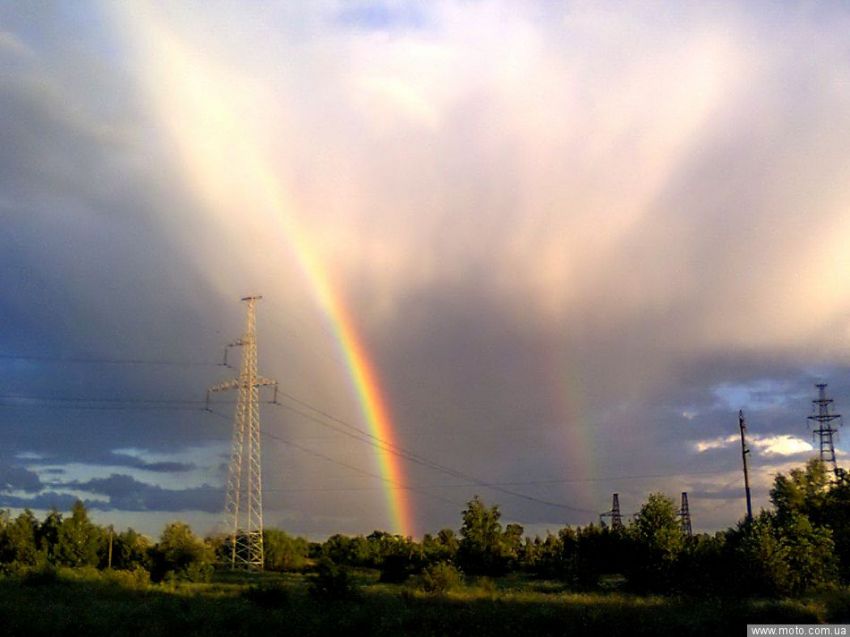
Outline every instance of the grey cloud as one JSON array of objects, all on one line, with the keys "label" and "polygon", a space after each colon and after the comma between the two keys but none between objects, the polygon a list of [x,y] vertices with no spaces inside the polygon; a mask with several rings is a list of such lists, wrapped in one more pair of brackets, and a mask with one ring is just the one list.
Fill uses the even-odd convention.
[{"label": "grey cloud", "polygon": [[[369,28],[335,28],[328,41],[311,32],[311,44],[276,41],[291,69],[267,68],[216,40],[233,66],[280,95],[282,129],[264,131],[263,144],[281,137],[274,170],[308,239],[314,239],[375,364],[402,445],[425,458],[488,482],[546,482],[510,487],[539,499],[602,512],[618,490],[631,507],[653,488],[692,488],[695,511],[730,480],[700,473],[740,471],[737,449],[693,454],[693,442],[737,433],[737,408],[745,408],[752,433],[806,435],[813,381],[827,379],[839,412],[850,409],[843,265],[819,262],[813,243],[841,235],[848,128],[843,28],[824,29],[814,39],[809,18],[775,18],[790,35],[780,43],[755,10],[708,15],[692,9],[676,13],[676,38],[644,11],[635,15],[536,5],[507,25],[487,11],[476,15],[508,34],[494,51],[480,32],[475,52],[440,10],[448,6],[458,16],[481,5],[440,5],[424,18],[439,26],[424,39],[381,2],[343,18]],[[140,87],[154,69],[90,25],[86,38],[71,38],[57,9],[34,21],[3,21],[35,36],[20,39],[33,53],[0,73],[0,215],[7,230],[0,239],[0,347],[7,351],[117,358],[217,361],[222,345],[238,337],[244,320],[238,296],[258,290],[268,297],[260,309],[261,367],[299,398],[365,429],[343,357],[299,268],[289,262],[291,245],[276,214],[253,213],[252,187],[238,193],[242,208],[219,217],[193,189],[196,180],[220,186],[241,175],[236,154],[227,175],[199,175],[181,164],[180,150]],[[0,360],[4,393],[72,398],[71,404],[0,407],[0,418],[10,452],[40,452],[32,466],[79,463],[164,473],[198,470],[191,461],[160,462],[108,450],[132,448],[169,453],[230,438],[231,414],[149,409],[82,410],[72,399],[202,399],[205,387],[235,372],[211,367],[78,365]],[[320,457],[264,439],[268,509],[302,514],[288,519],[309,529],[369,531],[386,520],[374,449],[291,413],[271,408],[263,413],[265,430],[324,454]],[[512,496],[481,485],[438,487],[460,479],[405,459],[406,482],[431,493],[409,492],[421,530],[457,525],[462,506],[475,492],[501,505],[507,519],[542,525],[587,522],[595,516]],[[219,511],[222,498],[217,488],[169,489],[125,475],[83,481],[66,471],[63,484],[109,497],[92,507],[140,511]],[[653,142],[690,113],[711,81],[680,95],[664,71],[718,82],[720,97],[699,122],[660,151]],[[188,13],[175,23],[175,42],[209,42],[210,24],[231,22],[215,7],[197,28]],[[715,393],[721,385],[754,386],[768,379],[788,398],[776,402],[770,390],[755,390],[752,405],[726,405]],[[46,492],[29,498],[4,497],[5,506],[71,506],[72,496]],[[26,469],[4,468],[0,483],[38,486]],[[385,49],[364,30],[400,28]],[[362,484],[363,492],[313,492],[311,487]],[[790,459],[753,456],[766,471]],[[340,67],[326,57],[328,50],[351,53]],[[730,506],[711,519],[731,521],[740,512]],[[106,46],[118,64],[94,64]],[[401,53],[415,51],[412,82]],[[657,114],[663,98],[681,108]],[[660,474],[667,479],[615,479]],[[844,26],[845,11],[828,23]],[[646,53],[635,42],[656,42]]]},{"label": "grey cloud", "polygon": [[168,489],[139,481],[129,475],[113,474],[107,478],[98,478],[83,482],[64,482],[60,484],[53,484],[54,488],[72,489],[107,496],[108,503],[99,502],[96,506],[104,510],[115,509],[130,511],[199,511],[215,513],[223,509],[223,489],[206,485],[184,489]]},{"label": "grey cloud", "polygon": [[14,491],[37,492],[41,490],[43,485],[40,479],[36,473],[26,468],[8,464],[4,461],[0,461],[0,492],[5,491]]}]

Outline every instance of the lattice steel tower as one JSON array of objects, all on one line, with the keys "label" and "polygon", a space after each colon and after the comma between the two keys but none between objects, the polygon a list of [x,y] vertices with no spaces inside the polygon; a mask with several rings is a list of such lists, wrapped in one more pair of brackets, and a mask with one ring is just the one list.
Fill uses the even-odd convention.
[{"label": "lattice steel tower", "polygon": [[209,388],[207,398],[212,393],[238,388],[238,397],[235,411],[231,453],[228,470],[225,505],[229,535],[231,568],[262,569],[264,557],[263,542],[263,522],[259,388],[265,386],[273,386],[277,395],[277,382],[257,375],[257,350],[255,316],[255,305],[262,296],[250,296],[242,299],[247,305],[247,322],[244,336],[227,347],[243,347],[240,373],[238,378],[222,382]]},{"label": "lattice steel tower", "polygon": [[835,473],[837,468],[834,444],[834,438],[838,431],[831,423],[841,418],[840,414],[831,413],[833,400],[827,398],[825,390],[828,384],[823,383],[815,385],[819,392],[818,398],[812,401],[817,413],[807,418],[814,423],[813,437],[817,437],[819,441],[820,460]]},{"label": "lattice steel tower", "polygon": [[618,493],[614,493],[612,497],[612,508],[611,510],[600,515],[600,523],[603,523],[603,519],[606,517],[611,517],[611,530],[622,531],[624,528],[622,520],[622,516],[619,503]]}]

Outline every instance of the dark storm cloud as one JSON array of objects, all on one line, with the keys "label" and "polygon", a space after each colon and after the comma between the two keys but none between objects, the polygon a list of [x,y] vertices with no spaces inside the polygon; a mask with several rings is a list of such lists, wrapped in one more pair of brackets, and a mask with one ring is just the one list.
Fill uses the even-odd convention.
[{"label": "dark storm cloud", "polygon": [[[238,337],[244,316],[236,300],[255,286],[268,296],[260,316],[263,370],[307,403],[364,428],[345,362],[302,273],[286,261],[294,247],[281,217],[291,214],[362,331],[403,445],[421,459],[403,461],[421,531],[457,525],[461,508],[476,493],[502,506],[506,519],[541,525],[593,521],[617,490],[631,509],[652,489],[691,490],[696,515],[703,499],[720,500],[741,470],[735,443],[699,453],[696,446],[737,434],[737,409],[745,409],[752,436],[767,440],[785,435],[807,440],[814,381],[827,379],[840,411],[850,409],[847,352],[846,206],[848,115],[845,10],[819,8],[800,15],[754,9],[638,8],[445,2],[428,7],[380,2],[292,8],[273,34],[213,4],[203,13],[166,5],[129,14],[127,32],[87,9],[1,10],[0,89],[0,352],[107,360],[96,364],[0,358],[0,420],[9,454],[35,458],[2,464],[0,484],[36,493],[39,467],[72,463],[187,475],[202,465],[174,455],[230,436],[230,405],[214,417],[199,410],[133,404],[137,400],[201,400],[206,387],[236,372],[208,366],[110,364],[115,359],[218,362],[222,345]],[[266,505],[312,533],[367,530],[382,524],[385,485],[375,478],[375,448],[302,417],[271,408],[263,414],[266,431],[302,446],[265,439]],[[125,475],[82,480],[68,467],[62,485],[106,497],[86,504],[104,510],[218,512],[222,498],[216,487],[168,488]],[[763,498],[769,473],[808,455],[766,455],[752,447]],[[53,492],[0,500],[4,506],[69,507],[74,497]],[[738,509],[705,510],[703,520],[731,523]],[[209,161],[209,143],[232,138],[219,163]],[[280,189],[287,203],[269,211],[262,194]],[[182,49],[196,75],[179,76]],[[83,398],[117,401],[87,411]]]},{"label": "dark storm cloud", "polygon": [[132,468],[157,473],[186,473],[196,468],[195,464],[180,462],[168,461],[150,462],[138,456],[113,451],[104,453],[94,452],[75,454],[66,450],[63,454],[43,455],[28,461],[31,465],[44,465],[65,464],[73,462],[97,466],[111,466]]},{"label": "dark storm cloud", "polygon": [[[63,493],[51,492],[45,492],[32,497],[25,497],[0,494],[0,506],[5,507],[25,509],[45,509],[43,510],[55,509],[59,511],[68,511],[79,498],[75,496]],[[98,501],[86,501],[83,502],[89,509],[100,507]]]},{"label": "dark storm cloud", "polygon": [[82,482],[63,482],[52,487],[85,492],[108,497],[106,502],[98,501],[94,506],[102,510],[118,509],[128,511],[200,511],[214,513],[222,511],[223,489],[206,485],[184,489],[168,489],[139,481],[131,476],[123,474],[113,474],[106,478],[98,478]]},{"label": "dark storm cloud", "polygon": [[2,460],[0,463],[0,491],[22,491],[34,493],[39,491],[43,488],[43,484],[38,475],[29,469],[12,464],[8,464],[8,460]]}]

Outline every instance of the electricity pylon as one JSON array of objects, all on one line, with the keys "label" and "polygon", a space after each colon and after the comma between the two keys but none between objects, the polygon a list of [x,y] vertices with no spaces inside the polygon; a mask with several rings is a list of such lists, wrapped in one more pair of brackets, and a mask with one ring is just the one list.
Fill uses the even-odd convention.
[{"label": "electricity pylon", "polygon": [[603,523],[605,517],[611,517],[611,529],[617,531],[622,531],[624,527],[623,525],[619,502],[618,493],[614,493],[612,497],[612,508],[610,511],[600,514],[600,523]]},{"label": "electricity pylon", "polygon": [[815,385],[819,392],[818,399],[812,401],[813,405],[817,407],[817,414],[807,417],[816,424],[812,434],[819,438],[819,458],[835,474],[837,470],[837,466],[834,445],[834,437],[838,430],[832,426],[832,422],[841,418],[840,414],[831,413],[832,399],[827,399],[825,390],[828,384],[823,383]]},{"label": "electricity pylon", "polygon": [[230,532],[230,568],[244,568],[262,570],[264,561],[260,423],[259,404],[259,387],[273,386],[275,390],[275,402],[277,398],[277,382],[257,375],[257,350],[255,320],[255,304],[262,296],[249,296],[241,300],[247,303],[247,322],[244,336],[228,346],[243,348],[240,373],[238,378],[225,381],[208,388],[207,402],[211,393],[239,389],[235,412],[231,454],[228,469],[225,509]]}]

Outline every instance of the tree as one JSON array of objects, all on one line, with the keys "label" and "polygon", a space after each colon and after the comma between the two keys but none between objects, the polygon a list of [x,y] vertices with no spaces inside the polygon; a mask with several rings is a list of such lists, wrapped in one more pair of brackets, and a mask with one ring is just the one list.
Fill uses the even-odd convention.
[{"label": "tree", "polygon": [[636,516],[628,531],[632,544],[627,567],[627,575],[631,585],[640,590],[667,590],[674,581],[676,563],[684,544],[684,538],[673,500],[661,493],[652,493]]},{"label": "tree", "polygon": [[327,557],[337,564],[345,564],[355,566],[361,566],[372,565],[369,544],[366,539],[362,536],[349,537],[341,534],[336,534],[329,537],[322,546],[322,555]]},{"label": "tree", "polygon": [[263,530],[264,552],[264,566],[266,570],[283,571],[302,570],[306,564],[309,548],[309,544],[306,539],[299,537],[293,537],[278,529],[267,528]]},{"label": "tree", "polygon": [[113,544],[112,565],[114,569],[131,570],[138,568],[150,569],[150,555],[151,543],[146,537],[129,528],[125,531],[114,536]]},{"label": "tree", "polygon": [[444,528],[438,532],[436,536],[427,533],[423,538],[422,543],[422,549],[425,561],[432,564],[443,562],[455,563],[458,549],[458,540],[454,530],[448,528]]},{"label": "tree", "polygon": [[44,554],[47,562],[55,564],[57,560],[57,553],[59,541],[59,534],[63,519],[62,514],[53,508],[38,527],[36,537],[38,549]]},{"label": "tree", "polygon": [[468,504],[462,515],[463,522],[460,533],[461,537],[458,552],[458,558],[461,568],[468,574],[492,575],[500,574],[505,571],[506,561],[503,551],[502,527],[499,521],[501,516],[498,506],[488,507],[476,495]]},{"label": "tree", "polygon": [[776,476],[773,487],[770,492],[770,497],[779,518],[784,519],[799,514],[805,515],[817,523],[823,522],[825,505],[828,497],[829,489],[829,479],[825,465],[820,459],[814,458],[808,462],[803,469],[797,468],[791,470],[787,476],[780,473]]},{"label": "tree", "polygon": [[520,557],[522,549],[524,529],[520,524],[510,523],[506,525],[502,538],[502,555],[515,566]]},{"label": "tree", "polygon": [[186,579],[190,581],[206,581],[212,576],[214,553],[212,547],[194,534],[188,524],[180,522],[172,522],[166,526],[161,535],[160,540],[151,551],[152,564],[151,577],[154,581],[159,581],[166,577],[174,577],[178,579]]},{"label": "tree", "polygon": [[704,534],[697,534],[690,538],[686,538],[683,550],[679,557],[678,572],[676,587],[681,591],[693,594],[700,594],[728,592],[728,585],[729,573],[735,570],[732,562],[726,559],[725,547],[726,535],[722,532],[718,532],[714,535]]},{"label": "tree", "polygon": [[729,579],[729,584],[738,588],[737,592],[746,595],[784,595],[790,593],[789,578],[788,547],[777,537],[773,513],[763,511],[752,520],[744,520],[727,533],[726,546],[731,559],[727,560],[729,567],[734,569],[736,577]]},{"label": "tree", "polygon": [[13,520],[9,519],[8,512],[3,511],[3,517],[0,521],[0,562],[7,563],[16,563],[22,565],[36,565],[38,554],[36,540],[36,530],[39,524],[30,510],[26,509]]},{"label": "tree", "polygon": [[98,550],[104,539],[104,532],[89,520],[87,510],[81,501],[77,500],[72,507],[71,516],[63,520],[59,526],[56,556],[58,563],[68,566],[98,566]]},{"label": "tree", "polygon": [[843,471],[839,470],[836,480],[827,494],[825,503],[820,515],[812,519],[813,522],[820,522],[831,529],[838,563],[839,573],[841,580],[846,583],[850,582],[850,477]]},{"label": "tree", "polygon": [[779,530],[781,540],[788,549],[789,579],[788,586],[792,594],[799,595],[819,586],[836,580],[838,569],[838,562],[835,556],[831,528],[814,525],[806,515],[798,514],[777,521],[781,523]]}]

